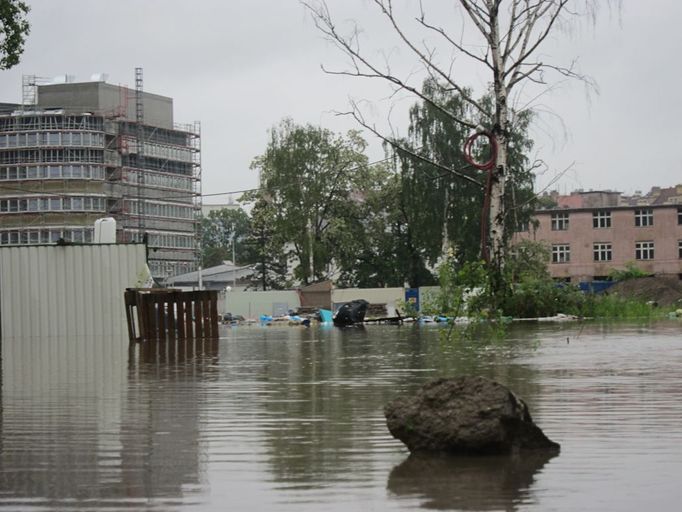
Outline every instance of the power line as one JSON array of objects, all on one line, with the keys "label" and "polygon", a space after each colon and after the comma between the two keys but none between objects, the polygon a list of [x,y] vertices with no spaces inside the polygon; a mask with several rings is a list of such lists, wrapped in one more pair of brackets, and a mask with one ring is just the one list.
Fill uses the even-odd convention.
[{"label": "power line", "polygon": [[[228,195],[251,192],[256,192],[264,189],[261,187],[255,187],[255,188],[231,191],[211,193],[212,194],[201,194],[200,198],[201,197],[208,197],[217,196]],[[365,167],[369,167],[383,163],[391,160],[395,157],[390,156],[385,158],[371,162],[348,169],[349,172],[361,169]],[[178,199],[176,198],[195,197],[191,195],[169,195],[168,197]]]},{"label": "power line", "polygon": [[[257,187],[253,188],[237,190],[211,193],[207,194],[196,194],[190,193],[177,195],[172,193],[166,194],[158,200],[173,199],[177,199],[201,197],[212,197],[237,194],[252,192],[256,192],[263,189],[261,187]],[[8,185],[0,184],[0,189],[16,191],[26,194],[35,194],[44,196],[65,197],[69,197],[75,194],[66,194],[62,193],[48,192],[41,190],[34,190],[29,188],[15,187]],[[352,171],[376,165],[391,160],[393,156],[371,162],[364,165],[360,165],[348,170]]]},{"label": "power line", "polygon": [[[168,193],[163,196],[159,200],[194,198],[201,197],[213,197],[246,193],[249,192],[256,192],[263,189],[261,186],[253,188],[203,194],[190,193],[184,194],[178,194]],[[0,184],[0,189],[11,190],[21,192],[25,194],[35,194],[44,196],[63,197],[69,197],[78,193],[70,194],[48,192],[41,190],[35,190],[27,188],[21,188],[8,185]],[[369,167],[383,163],[394,159],[394,155],[349,169],[349,171],[354,171],[365,167]],[[471,166],[464,166],[461,170],[469,169]],[[436,178],[444,177],[445,175],[436,176]]]},{"label": "power line", "polygon": [[[0,189],[21,192],[24,194],[34,194],[42,196],[57,197],[70,197],[74,195],[81,195],[85,192],[64,193],[52,192],[21,187],[16,187],[4,184],[0,184]],[[175,195],[167,195],[158,199],[163,200],[169,198],[175,199],[197,197],[206,197],[228,195],[250,192],[260,190],[259,186],[258,188],[238,190],[199,195],[195,194],[185,194],[177,196]],[[87,192],[88,195],[92,195],[92,192]]]}]

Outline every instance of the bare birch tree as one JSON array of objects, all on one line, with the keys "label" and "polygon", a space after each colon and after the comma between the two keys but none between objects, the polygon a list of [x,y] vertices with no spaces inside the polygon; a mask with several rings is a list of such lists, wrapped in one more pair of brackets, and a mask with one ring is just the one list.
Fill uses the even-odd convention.
[{"label": "bare birch tree", "polygon": [[[416,16],[408,23],[397,13],[392,0],[371,0],[403,45],[423,67],[428,76],[436,80],[447,90],[454,91],[471,106],[472,117],[460,118],[444,106],[434,102],[433,96],[425,95],[420,88],[392,71],[388,63],[370,54],[360,44],[361,31],[354,23],[349,33],[343,33],[335,21],[325,0],[312,0],[301,2],[311,14],[318,29],[349,58],[350,66],[342,70],[330,70],[323,68],[327,73],[387,80],[395,89],[411,93],[449,116],[453,121],[469,129],[473,136],[482,135],[489,139],[494,159],[490,164],[488,184],[488,235],[483,244],[489,252],[492,264],[499,268],[504,260],[506,241],[504,230],[505,206],[504,202],[510,128],[516,113],[511,104],[512,91],[520,89],[524,83],[547,84],[550,72],[562,78],[574,78],[590,83],[589,78],[578,73],[572,63],[566,66],[544,60],[539,51],[550,35],[561,25],[565,26],[581,15],[594,16],[597,6],[595,0],[454,0],[461,19],[431,21],[421,0],[417,5]],[[493,108],[487,108],[472,95],[472,91],[454,71],[458,59],[470,60],[489,77],[490,90],[494,98]],[[353,102],[351,114],[364,126],[389,143],[396,143],[366,121],[357,105]],[[447,46],[453,59],[439,63],[434,44],[427,42],[430,38]],[[458,169],[445,169],[463,179],[472,180],[471,174]],[[465,27],[456,35],[449,27]]]}]

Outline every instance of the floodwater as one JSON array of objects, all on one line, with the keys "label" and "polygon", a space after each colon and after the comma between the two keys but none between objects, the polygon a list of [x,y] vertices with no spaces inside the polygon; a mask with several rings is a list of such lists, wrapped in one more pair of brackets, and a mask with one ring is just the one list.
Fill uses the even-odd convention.
[{"label": "floodwater", "polygon": [[[361,329],[282,327],[227,327],[219,341],[173,347],[150,345],[129,350],[125,339],[56,339],[3,342],[0,430],[0,510],[177,510],[368,511],[429,509],[567,511],[679,510],[682,492],[682,321],[642,325],[540,325],[515,327],[504,341],[441,341],[438,327],[371,326]],[[411,392],[429,378],[462,374],[486,375],[508,385],[527,401],[534,419],[551,439],[563,445],[559,456],[465,458],[413,457],[385,428],[382,405],[401,392]]]}]

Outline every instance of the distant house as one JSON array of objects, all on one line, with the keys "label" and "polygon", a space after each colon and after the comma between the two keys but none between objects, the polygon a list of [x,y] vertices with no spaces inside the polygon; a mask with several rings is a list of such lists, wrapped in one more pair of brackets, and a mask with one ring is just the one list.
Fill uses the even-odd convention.
[{"label": "distant house", "polygon": [[[201,279],[203,288],[209,290],[225,290],[228,286],[236,290],[244,290],[250,283],[254,271],[251,266],[235,266],[231,261],[226,261],[219,265],[201,270]],[[199,289],[199,271],[187,273],[172,277],[165,281],[166,286],[175,288],[192,289]]]},{"label": "distant house", "polygon": [[224,209],[233,210],[237,210],[241,208],[240,204],[234,201],[233,197],[230,195],[227,203],[213,204],[203,204],[201,209],[203,217],[208,217],[211,212],[215,211],[219,211]]},{"label": "distant house", "polygon": [[547,243],[551,248],[550,274],[555,278],[571,282],[592,281],[606,278],[612,269],[622,269],[631,262],[644,271],[660,275],[678,275],[682,280],[682,185],[668,188],[654,187],[647,195],[622,196],[620,192],[604,191],[575,192],[566,197],[554,193],[551,198],[556,206],[534,212],[538,226],[515,234],[514,241],[533,240]]}]

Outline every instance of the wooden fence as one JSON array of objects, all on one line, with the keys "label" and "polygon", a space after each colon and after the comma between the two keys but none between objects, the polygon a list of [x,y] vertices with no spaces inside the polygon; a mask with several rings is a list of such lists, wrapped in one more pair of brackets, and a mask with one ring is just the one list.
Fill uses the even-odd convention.
[{"label": "wooden fence", "polygon": [[127,289],[124,296],[129,335],[130,341],[161,340],[174,341],[179,340],[219,338],[218,330],[219,322],[217,307],[217,291],[211,290],[185,292],[174,289]]}]

